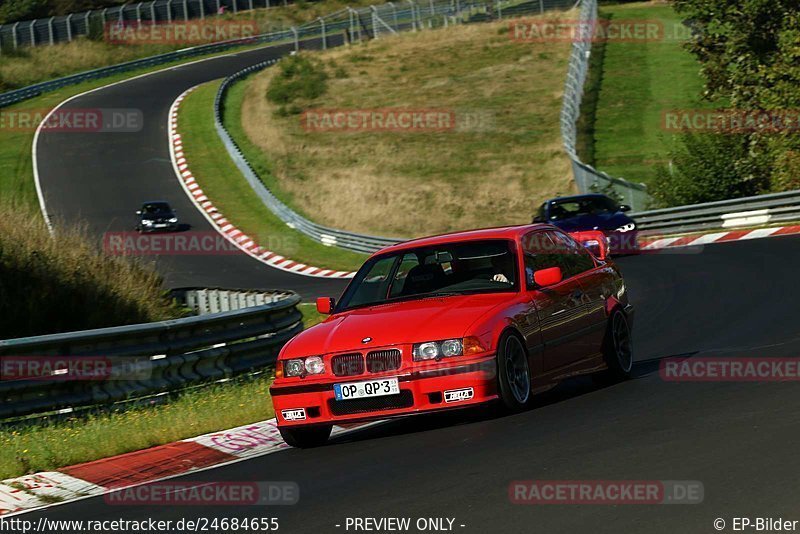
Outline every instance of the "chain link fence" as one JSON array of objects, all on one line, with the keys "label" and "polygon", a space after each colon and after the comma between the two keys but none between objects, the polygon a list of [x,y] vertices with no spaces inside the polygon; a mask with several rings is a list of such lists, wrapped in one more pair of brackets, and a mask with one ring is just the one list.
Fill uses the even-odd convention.
[{"label": "chain link fence", "polygon": [[[592,41],[591,35],[586,35],[573,41],[563,98],[562,109],[560,121],[564,148],[571,161],[574,179],[580,193],[601,192],[616,197],[638,211],[645,208],[649,199],[646,186],[608,175],[581,161],[576,151],[577,125],[580,115],[585,83],[589,70]],[[598,11],[597,0],[579,0],[580,11],[579,24],[581,31],[592,31],[598,19]]]}]

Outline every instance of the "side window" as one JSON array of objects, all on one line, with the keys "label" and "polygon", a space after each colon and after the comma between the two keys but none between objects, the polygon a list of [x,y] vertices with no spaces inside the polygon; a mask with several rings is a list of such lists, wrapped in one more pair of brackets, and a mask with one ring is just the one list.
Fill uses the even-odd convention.
[{"label": "side window", "polygon": [[595,264],[591,256],[587,250],[568,235],[560,232],[553,232],[551,237],[559,250],[567,259],[567,267],[568,271],[564,273],[565,278],[574,276],[594,268]]},{"label": "side window", "polygon": [[403,257],[397,272],[394,277],[390,291],[389,297],[395,297],[401,295],[405,286],[405,283],[410,270],[420,264],[416,254],[405,254]]},{"label": "side window", "polygon": [[350,306],[355,306],[360,304],[378,301],[384,299],[389,289],[390,280],[389,276],[397,257],[388,257],[376,261],[364,277],[363,281],[358,287],[357,291],[353,294],[349,303]]},{"label": "side window", "polygon": [[534,289],[533,274],[536,270],[559,266],[565,279],[575,276],[594,267],[594,261],[589,253],[579,244],[564,234],[557,232],[547,231],[545,232],[532,232],[523,239],[523,249],[525,264],[527,289]]}]

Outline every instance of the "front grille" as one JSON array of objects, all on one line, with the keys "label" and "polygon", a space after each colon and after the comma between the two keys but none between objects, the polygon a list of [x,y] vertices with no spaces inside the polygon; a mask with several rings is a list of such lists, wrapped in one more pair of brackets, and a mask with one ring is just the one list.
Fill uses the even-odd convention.
[{"label": "front grille", "polygon": [[399,369],[401,365],[401,351],[397,349],[374,351],[367,354],[366,365],[368,372],[373,373],[377,373]]},{"label": "front grille", "polygon": [[364,373],[364,361],[362,353],[353,353],[349,354],[337,355],[332,358],[331,363],[334,375],[339,376],[352,376],[359,375]]},{"label": "front grille", "polygon": [[412,407],[414,403],[412,391],[407,390],[402,390],[399,394],[395,395],[369,398],[337,401],[331,398],[328,402],[331,413],[336,416],[349,415],[368,412],[406,408]]}]

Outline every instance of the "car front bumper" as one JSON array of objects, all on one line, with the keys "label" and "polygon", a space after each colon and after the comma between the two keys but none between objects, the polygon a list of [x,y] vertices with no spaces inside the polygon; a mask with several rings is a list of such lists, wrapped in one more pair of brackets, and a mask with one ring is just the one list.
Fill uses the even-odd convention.
[{"label": "car front bumper", "polygon": [[[334,383],[343,383],[388,377],[359,376],[339,377],[322,383],[304,384],[276,384],[270,390],[278,424],[282,427],[374,421],[394,417],[452,409],[489,402],[497,398],[496,377],[496,361],[493,354],[465,363],[452,363],[422,370],[412,370],[389,375],[399,379],[400,395],[336,401],[333,389]],[[284,412],[295,412],[301,409],[305,412],[305,420],[286,420]],[[460,400],[446,402],[446,392],[463,391]]]}]

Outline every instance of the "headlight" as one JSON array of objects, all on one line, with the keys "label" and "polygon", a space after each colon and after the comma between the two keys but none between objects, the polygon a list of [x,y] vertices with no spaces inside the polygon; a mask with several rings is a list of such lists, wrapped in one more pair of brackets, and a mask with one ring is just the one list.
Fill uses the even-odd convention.
[{"label": "headlight", "polygon": [[623,233],[635,230],[636,226],[635,223],[629,223],[619,227],[614,231]]},{"label": "headlight", "polygon": [[291,359],[293,360],[288,360],[283,363],[284,369],[284,375],[288,377],[295,376],[300,376],[304,373],[305,369],[305,365],[304,360],[298,359]]},{"label": "headlight", "polygon": [[147,226],[149,226],[153,224],[153,221],[151,220],[143,220],[142,223],[143,224]]},{"label": "headlight", "polygon": [[313,357],[306,358],[305,363],[305,367],[306,371],[310,374],[320,374],[324,372],[325,368],[324,363],[321,357],[315,356]]},{"label": "headlight", "polygon": [[178,221],[179,220],[175,217],[172,218],[168,220],[170,221],[168,222],[173,223],[177,223]]},{"label": "headlight", "polygon": [[449,339],[449,340],[419,343],[413,346],[413,360],[420,361],[436,359],[443,357],[459,356],[463,354],[463,344],[461,339]]},{"label": "headlight", "polygon": [[286,360],[283,363],[284,376],[289,377],[300,376],[304,376],[308,374],[319,374],[324,373],[325,367],[323,359],[318,356],[306,357],[308,358]]}]

